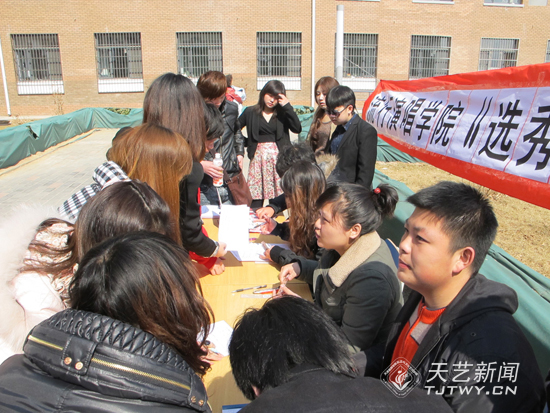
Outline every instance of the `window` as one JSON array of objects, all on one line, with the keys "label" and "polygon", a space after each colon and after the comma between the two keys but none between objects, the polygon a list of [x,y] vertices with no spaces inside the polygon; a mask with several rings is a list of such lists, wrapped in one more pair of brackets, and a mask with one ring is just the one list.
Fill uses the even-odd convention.
[{"label": "window", "polygon": [[547,43],[546,55],[545,59],[545,63],[546,63],[550,62],[550,39]]},{"label": "window", "polygon": [[415,79],[427,77],[442,76],[449,74],[449,68],[451,45],[451,37],[436,36],[412,35],[410,60],[409,79]]},{"label": "window", "polygon": [[141,43],[141,35],[137,32],[131,33],[95,33],[96,58],[97,66],[98,88],[98,93],[133,92],[144,92],[143,79]]},{"label": "window", "polygon": [[486,70],[497,69],[516,66],[519,42],[519,39],[506,39],[486,38],[482,38],[481,43],[479,65],[478,70]]},{"label": "window", "polygon": [[257,86],[258,90],[262,89],[266,82],[273,79],[282,80],[287,90],[301,90],[301,33],[291,32],[257,32]]},{"label": "window", "polygon": [[197,80],[206,71],[213,70],[223,72],[222,45],[222,32],[181,32],[176,34],[177,40],[178,73]]},{"label": "window", "polygon": [[377,57],[378,34],[356,34],[344,33],[344,44],[343,85],[347,86],[356,91],[371,91],[375,89],[376,85]]},{"label": "window", "polygon": [[17,76],[17,86],[19,95],[32,94],[63,94],[64,90],[58,35],[56,34],[12,34],[11,36],[15,67],[15,71]]},{"label": "window", "polygon": [[484,4],[487,5],[521,5],[523,4],[523,0],[484,0]]}]

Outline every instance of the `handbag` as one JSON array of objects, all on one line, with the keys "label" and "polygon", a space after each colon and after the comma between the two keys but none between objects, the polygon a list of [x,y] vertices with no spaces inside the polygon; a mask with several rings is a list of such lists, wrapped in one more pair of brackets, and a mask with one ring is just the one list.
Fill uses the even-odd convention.
[{"label": "handbag", "polygon": [[224,170],[224,180],[229,190],[234,201],[234,205],[247,205],[249,208],[252,202],[252,198],[250,190],[243,173],[242,170],[236,175],[230,178]]}]

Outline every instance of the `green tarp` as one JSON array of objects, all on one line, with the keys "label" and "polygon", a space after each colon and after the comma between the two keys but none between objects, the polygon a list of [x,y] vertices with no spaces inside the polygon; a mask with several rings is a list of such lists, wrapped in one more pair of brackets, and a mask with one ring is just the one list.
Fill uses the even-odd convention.
[{"label": "green tarp", "polygon": [[[550,280],[512,257],[499,247],[493,244],[480,271],[487,278],[507,285],[516,291],[519,301],[519,307],[514,316],[527,337],[534,351],[543,376],[550,370]],[[399,201],[394,218],[385,222],[379,231],[382,238],[390,238],[397,246],[403,234],[403,226],[406,219],[412,214],[414,207],[405,201],[407,197],[414,193],[406,185],[400,182],[393,180],[380,172],[376,171],[373,183],[374,187],[384,182],[396,188],[399,194]]]}]

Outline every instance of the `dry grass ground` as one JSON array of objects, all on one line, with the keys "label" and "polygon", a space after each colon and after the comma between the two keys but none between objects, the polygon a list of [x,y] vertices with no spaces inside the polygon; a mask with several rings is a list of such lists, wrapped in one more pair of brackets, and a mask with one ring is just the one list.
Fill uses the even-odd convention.
[{"label": "dry grass ground", "polygon": [[550,210],[545,209],[488,189],[457,177],[425,163],[378,162],[376,168],[391,178],[402,182],[415,192],[443,180],[463,182],[471,184],[481,189],[491,200],[499,222],[499,229],[495,243],[518,260],[550,279],[550,262],[547,255],[550,249]]}]

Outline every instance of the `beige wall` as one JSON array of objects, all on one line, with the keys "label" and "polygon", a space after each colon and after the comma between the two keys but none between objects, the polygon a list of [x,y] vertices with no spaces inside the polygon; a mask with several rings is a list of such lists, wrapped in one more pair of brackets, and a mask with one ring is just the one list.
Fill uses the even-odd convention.
[{"label": "beige wall", "polygon": [[[10,34],[41,33],[57,33],[59,37],[65,92],[61,99],[65,113],[85,107],[140,107],[145,93],[98,93],[93,32],[141,32],[144,81],[145,89],[160,74],[177,70],[176,45],[176,31],[221,31],[223,39],[223,56],[224,72],[234,74],[234,84],[246,88],[248,105],[255,103],[258,95],[256,88],[256,31],[290,31],[302,33],[302,90],[288,92],[291,103],[309,105],[311,93],[311,1],[302,0],[238,1],[234,0],[214,1],[137,0],[117,1],[96,0],[63,2],[52,0],[4,0],[0,17],[0,30],[12,115],[52,115],[58,107],[53,95],[36,95],[18,96],[17,91]],[[550,6],[499,7],[483,5],[483,0],[455,0],[454,4],[413,3],[409,0],[353,1],[317,0],[316,39],[316,78],[334,74],[334,56],[337,3],[345,6],[345,33],[375,33],[379,34],[378,55],[378,79],[408,79],[411,34],[451,36],[450,74],[477,70],[481,37],[520,38],[518,65],[543,62],[550,33]],[[7,115],[4,94],[0,92],[0,115]],[[368,93],[358,93],[359,106]]]}]

